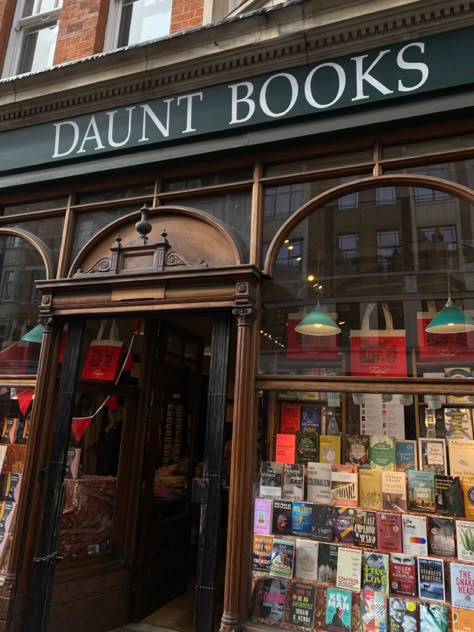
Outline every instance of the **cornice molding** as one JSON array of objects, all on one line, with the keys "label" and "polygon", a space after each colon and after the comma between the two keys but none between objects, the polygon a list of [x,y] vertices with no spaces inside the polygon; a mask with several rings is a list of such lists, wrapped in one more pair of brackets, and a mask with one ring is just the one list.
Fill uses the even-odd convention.
[{"label": "cornice molding", "polygon": [[452,0],[384,0],[345,2],[338,0],[297,1],[257,11],[147,44],[100,55],[56,67],[44,72],[0,82],[0,130],[45,122],[133,103],[162,96],[169,96],[202,87],[302,64],[309,63],[396,42],[463,27],[474,23],[474,1]]}]

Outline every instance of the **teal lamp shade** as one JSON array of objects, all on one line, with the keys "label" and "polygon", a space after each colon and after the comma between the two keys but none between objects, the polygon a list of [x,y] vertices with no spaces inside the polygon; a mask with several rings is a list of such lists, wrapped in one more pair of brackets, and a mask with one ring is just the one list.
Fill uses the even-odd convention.
[{"label": "teal lamp shade", "polygon": [[474,322],[469,315],[454,305],[449,298],[445,306],[433,319],[425,328],[425,331],[429,333],[440,334],[460,333],[474,330]]},{"label": "teal lamp shade", "polygon": [[295,326],[295,331],[301,334],[316,336],[323,336],[334,335],[340,333],[341,329],[329,315],[321,309],[320,310],[319,305]]},{"label": "teal lamp shade", "polygon": [[41,343],[43,336],[43,325],[39,324],[26,333],[21,339],[23,341],[35,343]]}]

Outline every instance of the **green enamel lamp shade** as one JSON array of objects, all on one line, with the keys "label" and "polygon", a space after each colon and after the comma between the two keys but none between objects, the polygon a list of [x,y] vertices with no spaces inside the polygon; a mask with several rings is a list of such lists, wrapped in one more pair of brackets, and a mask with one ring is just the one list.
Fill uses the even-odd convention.
[{"label": "green enamel lamp shade", "polygon": [[295,326],[295,331],[301,334],[316,336],[325,336],[338,334],[341,330],[339,326],[335,322],[327,313],[322,310],[319,305]]},{"label": "green enamel lamp shade", "polygon": [[474,322],[469,315],[454,305],[449,298],[445,306],[433,319],[426,327],[425,331],[429,333],[445,334],[466,332],[474,330]]},{"label": "green enamel lamp shade", "polygon": [[26,333],[20,340],[30,342],[37,343],[41,343],[43,336],[43,325],[39,324]]}]

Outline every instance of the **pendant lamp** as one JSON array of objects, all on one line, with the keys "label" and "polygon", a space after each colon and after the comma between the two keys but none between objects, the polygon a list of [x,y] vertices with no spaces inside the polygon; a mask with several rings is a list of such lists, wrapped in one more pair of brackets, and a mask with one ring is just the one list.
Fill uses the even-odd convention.
[{"label": "pendant lamp", "polygon": [[295,326],[295,331],[301,334],[316,336],[325,336],[338,334],[342,331],[337,324],[326,312],[322,310],[319,301],[318,302],[316,308],[312,311]]},{"label": "pendant lamp", "polygon": [[21,340],[24,341],[36,343],[41,343],[43,335],[43,325],[39,324],[22,336]]},{"label": "pendant lamp", "polygon": [[425,331],[429,333],[440,334],[460,333],[474,330],[474,322],[471,317],[459,308],[455,306],[451,298],[449,268],[448,269],[447,279],[448,291],[448,298],[444,307],[425,328]]}]

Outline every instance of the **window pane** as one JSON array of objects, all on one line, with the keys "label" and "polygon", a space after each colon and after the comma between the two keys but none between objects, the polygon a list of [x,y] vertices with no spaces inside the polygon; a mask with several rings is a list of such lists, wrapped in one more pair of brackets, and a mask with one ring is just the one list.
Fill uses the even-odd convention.
[{"label": "window pane", "polygon": [[43,219],[24,222],[19,222],[15,224],[10,224],[7,226],[23,229],[32,233],[41,239],[50,250],[51,252],[54,264],[58,262],[63,226],[63,217],[57,217],[55,218]]},{"label": "window pane", "polygon": [[279,164],[270,165],[266,166],[264,173],[265,177],[278,176],[293,173],[297,173],[315,170],[320,170],[355,164],[372,162],[373,157],[371,148],[360,152],[347,153],[325,156],[320,156],[316,158],[304,158],[297,161]]},{"label": "window pane", "polygon": [[[75,201],[76,204],[85,204],[109,201],[135,197],[148,196],[152,196],[154,191],[154,184],[137,184],[125,188],[112,190],[77,193]],[[151,205],[151,199],[146,202]]]},{"label": "window pane", "polygon": [[58,29],[58,23],[57,23],[26,32],[18,71],[20,73],[40,71],[53,65],[53,61]]},{"label": "window pane", "polygon": [[62,0],[26,0],[24,7],[23,13],[23,17],[27,17],[29,16],[47,12],[62,7]]},{"label": "window pane", "polygon": [[118,46],[125,46],[135,44],[167,35],[169,34],[171,17],[171,0],[126,0],[123,5],[119,34]]},{"label": "window pane", "polygon": [[163,182],[163,191],[168,192],[205,187],[247,180],[251,180],[253,176],[251,168],[243,167],[244,168],[235,169],[219,173],[201,174],[198,176],[169,180]]},{"label": "window pane", "polygon": [[67,197],[60,197],[58,198],[39,201],[24,202],[16,204],[6,205],[3,208],[3,215],[14,215],[36,211],[51,209],[57,209],[61,207],[65,207],[67,203]]}]

